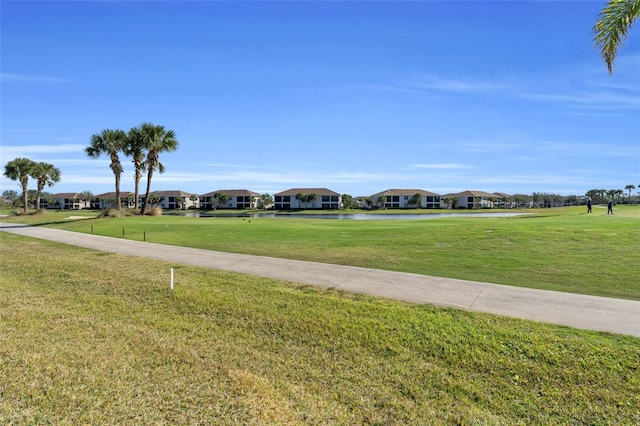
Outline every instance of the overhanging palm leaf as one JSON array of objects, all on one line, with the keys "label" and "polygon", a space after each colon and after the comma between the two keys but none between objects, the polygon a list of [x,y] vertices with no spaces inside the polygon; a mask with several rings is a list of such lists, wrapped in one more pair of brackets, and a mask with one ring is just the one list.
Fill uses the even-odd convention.
[{"label": "overhanging palm leaf", "polygon": [[606,7],[601,11],[594,27],[594,39],[595,45],[599,48],[601,57],[605,61],[610,75],[613,73],[613,67],[617,54],[618,49],[626,38],[630,27],[640,14],[640,0],[609,0]]}]

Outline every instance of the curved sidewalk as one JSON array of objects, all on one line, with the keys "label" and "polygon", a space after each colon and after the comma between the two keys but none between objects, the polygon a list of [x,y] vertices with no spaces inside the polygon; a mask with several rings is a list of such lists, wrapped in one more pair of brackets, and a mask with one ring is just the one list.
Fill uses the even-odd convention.
[{"label": "curved sidewalk", "polygon": [[34,227],[0,222],[0,231],[103,251],[157,259],[177,263],[237,272],[316,286],[372,295],[415,303],[432,304],[570,326],[583,329],[612,332],[640,337],[640,302],[634,301],[532,289],[405,273],[346,266],[228,253],[166,245],[93,235],[42,227]]}]

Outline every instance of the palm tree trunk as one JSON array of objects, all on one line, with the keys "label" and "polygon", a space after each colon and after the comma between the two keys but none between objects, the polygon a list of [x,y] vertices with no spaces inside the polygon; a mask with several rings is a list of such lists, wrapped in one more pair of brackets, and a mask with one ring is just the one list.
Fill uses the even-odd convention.
[{"label": "palm tree trunk", "polygon": [[28,208],[27,210],[28,200],[28,182],[22,182],[23,196],[23,211],[26,215]]},{"label": "palm tree trunk", "polygon": [[141,177],[141,173],[140,173],[139,169],[136,169],[135,175],[134,194],[134,205],[136,210],[138,209],[139,191],[139,185]]},{"label": "palm tree trunk", "polygon": [[150,166],[148,171],[147,178],[147,184],[146,191],[141,211],[141,215],[144,216],[146,212],[146,209],[149,196],[151,183],[153,172],[153,167]]},{"label": "palm tree trunk", "polygon": [[121,208],[121,203],[120,184],[120,175],[116,175],[115,178],[116,202],[117,208],[119,211]]},{"label": "palm tree trunk", "polygon": [[36,210],[40,210],[40,204],[41,194],[44,187],[44,184],[40,182],[38,182],[36,200]]}]

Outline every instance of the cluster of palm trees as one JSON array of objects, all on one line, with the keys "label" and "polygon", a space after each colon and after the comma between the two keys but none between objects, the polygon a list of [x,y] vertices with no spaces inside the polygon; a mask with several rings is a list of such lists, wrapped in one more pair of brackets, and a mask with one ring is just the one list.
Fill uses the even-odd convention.
[{"label": "cluster of palm trees", "polygon": [[[587,191],[585,195],[590,198],[591,198],[594,203],[605,203],[610,200],[619,203],[622,199],[625,192],[621,189],[612,189],[608,190],[602,189],[593,189],[588,191]],[[636,185],[625,185],[625,189],[628,193],[627,199],[627,203],[631,203],[631,191],[636,188]],[[638,187],[640,188],[640,184]]]},{"label": "cluster of palm trees", "polygon": [[40,205],[40,197],[45,186],[51,186],[55,183],[60,181],[60,170],[51,164],[43,162],[36,162],[27,158],[21,157],[8,162],[5,166],[4,176],[12,180],[19,181],[23,192],[23,212],[27,214],[28,204],[28,183],[30,177],[36,180],[37,184],[37,192],[35,204],[36,211]]},{"label": "cluster of palm trees", "polygon": [[159,153],[175,151],[179,145],[174,130],[166,130],[164,126],[144,123],[137,127],[131,128],[128,132],[118,129],[106,129],[101,132],[91,136],[90,145],[84,150],[90,158],[97,158],[103,155],[108,155],[111,161],[110,167],[115,177],[116,206],[119,210],[121,206],[120,186],[121,176],[124,171],[119,154],[131,157],[134,168],[134,178],[135,186],[134,199],[136,203],[139,198],[139,183],[145,171],[147,175],[147,182],[146,191],[141,210],[141,215],[145,214],[147,208],[152,178],[155,170],[164,173],[165,167],[159,160]]}]

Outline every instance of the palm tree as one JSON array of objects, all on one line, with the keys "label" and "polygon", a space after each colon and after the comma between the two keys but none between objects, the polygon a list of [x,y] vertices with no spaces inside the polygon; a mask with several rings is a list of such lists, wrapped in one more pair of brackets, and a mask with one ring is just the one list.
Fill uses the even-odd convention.
[{"label": "palm tree", "polygon": [[127,140],[126,134],[123,130],[115,129],[105,129],[99,134],[92,134],[90,142],[90,146],[86,147],[85,151],[88,156],[92,158],[97,158],[104,154],[109,155],[111,160],[110,167],[114,174],[115,178],[115,183],[116,203],[117,209],[121,209],[120,182],[123,168],[119,158],[118,153],[124,151]]},{"label": "palm tree", "polygon": [[270,194],[266,193],[260,196],[260,200],[259,202],[260,208],[266,209],[267,208],[271,207],[273,204],[273,198]]},{"label": "palm tree", "polygon": [[145,151],[144,138],[141,128],[135,127],[130,129],[127,135],[127,143],[124,152],[127,156],[132,157],[132,162],[134,165],[134,180],[135,184],[134,193],[134,202],[137,210],[138,207],[139,193],[139,184],[142,177],[142,173],[144,170]]},{"label": "palm tree", "polygon": [[594,44],[599,48],[601,57],[605,62],[610,75],[613,74],[613,66],[617,55],[617,51],[626,38],[630,27],[640,14],[640,0],[609,0],[606,6],[600,13],[593,29],[594,35]]},{"label": "palm tree", "polygon": [[146,213],[147,200],[149,196],[153,174],[156,169],[161,173],[164,173],[164,167],[159,161],[159,154],[163,152],[171,152],[176,150],[178,146],[178,140],[177,142],[174,130],[165,130],[164,126],[156,125],[149,123],[143,123],[140,128],[143,146],[147,151],[145,165],[147,172],[147,183],[146,192],[141,211],[142,216]]},{"label": "palm tree", "polygon": [[28,179],[36,163],[30,159],[24,158],[16,158],[5,165],[5,170],[4,175],[8,178],[12,180],[20,181],[23,193],[23,212],[27,214],[28,198]]},{"label": "palm tree", "polygon": [[631,202],[631,191],[636,188],[634,185],[630,184],[625,186],[625,190],[627,190],[629,194],[628,199],[628,204],[632,203]]},{"label": "palm tree", "polygon": [[42,192],[45,186],[53,186],[55,183],[60,181],[60,170],[51,164],[41,162],[35,164],[33,169],[30,174],[37,182],[36,210],[39,210],[40,206],[40,200]]}]

